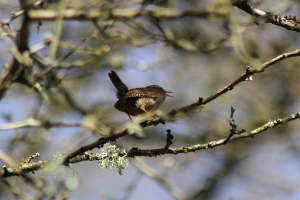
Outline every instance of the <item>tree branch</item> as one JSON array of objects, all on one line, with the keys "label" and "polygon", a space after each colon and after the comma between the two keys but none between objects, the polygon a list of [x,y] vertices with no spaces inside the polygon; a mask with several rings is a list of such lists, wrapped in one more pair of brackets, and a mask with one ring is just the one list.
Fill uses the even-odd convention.
[{"label": "tree branch", "polygon": [[[116,8],[108,10],[104,10],[100,8],[96,9],[94,8],[89,10],[81,9],[76,9],[70,8],[66,9],[63,15],[63,19],[68,20],[93,20],[100,19],[104,20],[115,19],[127,19],[141,17],[148,17],[172,19],[187,17],[205,17],[211,15],[222,17],[226,13],[214,11],[216,12],[205,10],[206,9],[200,10],[185,10],[183,11],[178,9],[157,7],[157,8],[151,10],[147,10],[138,8]],[[54,9],[32,9],[28,12],[31,20],[55,20],[59,15],[59,11]]]},{"label": "tree branch", "polygon": [[235,140],[249,137],[252,138],[256,135],[276,126],[298,119],[300,119],[300,113],[296,113],[281,119],[274,120],[270,120],[266,123],[259,127],[249,132],[245,132],[241,134],[234,134],[228,141],[228,138],[217,140],[219,141],[213,141],[204,144],[188,145],[178,148],[171,148],[165,149],[164,147],[159,149],[149,149],[143,150],[136,147],[135,147],[128,151],[128,156],[130,157],[141,156],[145,156],[150,157],[159,156],[167,154],[175,154],[193,152],[203,149],[208,149],[223,145]]},{"label": "tree branch", "polygon": [[[287,29],[288,30],[292,30],[298,32],[300,32],[300,24],[298,20],[296,20],[296,16],[281,16],[274,14],[273,13],[260,10],[253,7],[248,4],[248,0],[237,0],[237,1],[233,3],[233,5],[244,11],[254,17],[263,19],[264,22],[273,24]],[[257,24],[258,24],[258,22],[254,22]]]},{"label": "tree branch", "polygon": [[[38,170],[42,169],[48,164],[53,162],[59,165],[66,165],[73,164],[84,161],[91,161],[96,160],[94,154],[85,152],[95,148],[99,148],[109,141],[113,141],[120,137],[124,136],[128,134],[127,130],[120,133],[101,138],[95,142],[85,146],[79,148],[75,151],[67,155],[59,155],[53,158],[44,161],[34,162],[30,163],[33,156],[21,163],[17,166],[9,168],[4,166],[0,173],[0,178],[5,178],[13,176],[18,176],[30,172],[34,172]],[[245,132],[241,134],[236,134],[231,137],[229,141],[225,141],[228,139],[221,139],[217,141],[212,141],[208,143],[192,145],[188,145],[178,148],[169,148],[164,147],[159,149],[147,149],[145,150],[134,147],[128,151],[127,156],[130,157],[142,156],[151,157],[159,156],[167,154],[174,154],[194,152],[203,149],[208,149],[224,145],[232,141],[244,138],[252,138],[257,135],[269,129],[277,126],[300,118],[300,113],[296,113],[281,119],[274,120],[270,120],[266,123],[259,127],[249,132]]]},{"label": "tree branch", "polygon": [[53,122],[38,120],[33,118],[29,118],[21,121],[9,123],[2,125],[0,125],[0,131],[10,130],[23,128],[36,127],[41,127],[46,129],[64,127],[80,127],[85,128],[89,130],[94,131],[93,127],[88,126],[85,124],[78,123],[62,122]]},{"label": "tree branch", "polygon": [[235,86],[241,83],[242,82],[252,80],[252,76],[257,73],[262,73],[266,69],[272,65],[276,64],[278,62],[287,58],[300,56],[300,49],[298,49],[292,52],[284,53],[276,57],[265,63],[256,69],[248,66],[243,74],[241,74],[239,78],[238,78],[228,85],[223,88],[220,89],[215,93],[203,100],[203,98],[199,97],[198,101],[190,105],[181,108],[177,110],[173,110],[164,116],[160,118],[152,120],[148,120],[142,123],[140,123],[144,126],[156,125],[160,123],[164,124],[166,120],[167,121],[173,121],[179,118],[181,118],[191,112],[199,112],[203,109],[205,104],[207,104],[217,98],[231,90],[233,90]]},{"label": "tree branch", "polygon": [[[12,83],[14,81],[18,78],[21,73],[22,69],[23,68],[19,65],[26,59],[20,59],[24,57],[22,56],[23,52],[29,50],[28,44],[29,32],[29,23],[30,19],[28,17],[27,12],[24,12],[24,14],[20,32],[18,35],[17,50],[13,52],[20,54],[20,56],[14,56],[8,69],[3,71],[0,77],[0,100],[2,99],[6,91]],[[7,36],[3,36],[1,37],[5,37]],[[24,84],[26,84],[25,81]]]}]

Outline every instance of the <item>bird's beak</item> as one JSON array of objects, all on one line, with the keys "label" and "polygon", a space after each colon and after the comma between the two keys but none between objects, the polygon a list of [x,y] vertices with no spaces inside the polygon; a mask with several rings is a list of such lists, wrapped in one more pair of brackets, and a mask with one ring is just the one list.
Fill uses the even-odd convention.
[{"label": "bird's beak", "polygon": [[167,93],[172,93],[174,92],[166,91],[165,90],[165,95],[171,97],[172,97],[175,98]]}]

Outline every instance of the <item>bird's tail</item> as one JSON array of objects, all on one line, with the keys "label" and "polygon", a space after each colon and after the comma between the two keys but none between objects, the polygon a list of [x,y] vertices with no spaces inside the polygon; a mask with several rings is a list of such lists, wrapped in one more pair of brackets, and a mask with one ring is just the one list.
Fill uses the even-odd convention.
[{"label": "bird's tail", "polygon": [[123,98],[128,91],[128,90],[127,86],[123,83],[117,74],[112,70],[108,75],[111,81],[115,87],[117,91],[116,90],[116,95],[118,99]]}]

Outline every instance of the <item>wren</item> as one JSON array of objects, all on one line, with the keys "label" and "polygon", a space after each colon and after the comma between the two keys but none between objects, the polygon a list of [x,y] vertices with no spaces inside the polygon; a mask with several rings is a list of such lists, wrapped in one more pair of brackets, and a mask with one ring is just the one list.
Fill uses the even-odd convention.
[{"label": "wren", "polygon": [[162,87],[155,85],[150,85],[146,87],[140,88],[136,88],[128,90],[128,88],[122,81],[116,73],[112,70],[108,75],[116,89],[116,95],[119,100],[115,103],[114,107],[118,110],[126,113],[131,120],[131,116],[135,116],[146,113],[156,111],[160,105],[164,102],[166,96],[173,97],[167,93],[173,93],[163,89]]}]

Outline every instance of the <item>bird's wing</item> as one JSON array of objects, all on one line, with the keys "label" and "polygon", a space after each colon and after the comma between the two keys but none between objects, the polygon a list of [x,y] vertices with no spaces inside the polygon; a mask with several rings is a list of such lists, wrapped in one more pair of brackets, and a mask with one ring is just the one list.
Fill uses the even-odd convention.
[{"label": "bird's wing", "polygon": [[144,88],[135,88],[130,90],[126,93],[125,98],[144,98],[142,97],[149,98],[157,98],[157,96],[156,92],[150,91],[145,91]]}]

